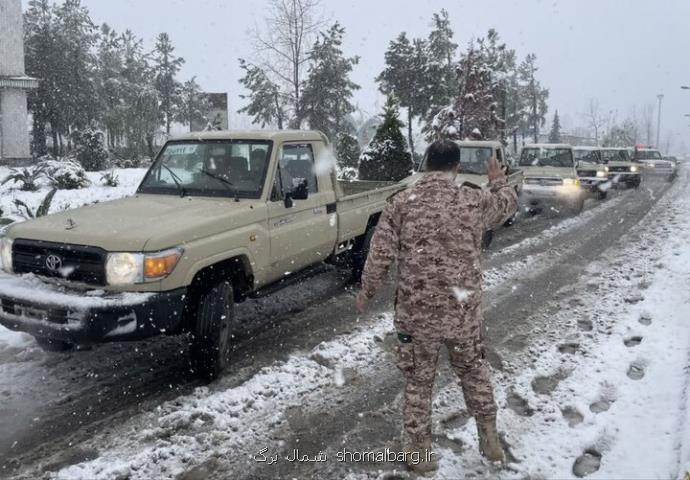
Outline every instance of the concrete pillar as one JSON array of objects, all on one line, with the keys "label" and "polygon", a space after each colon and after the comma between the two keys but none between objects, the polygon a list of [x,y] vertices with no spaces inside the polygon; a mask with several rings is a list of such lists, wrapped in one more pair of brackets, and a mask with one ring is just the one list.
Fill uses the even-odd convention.
[{"label": "concrete pillar", "polygon": [[0,158],[12,161],[29,158],[30,154],[28,129],[27,114],[27,100],[26,93],[23,89],[15,88],[5,88],[0,90],[0,146],[3,150],[0,154]]},{"label": "concrete pillar", "polygon": [[24,48],[23,43],[23,22],[21,4],[21,0],[0,0],[0,159],[4,163],[20,163],[30,158],[28,126],[26,89],[35,88],[37,84],[36,80],[25,76]]}]

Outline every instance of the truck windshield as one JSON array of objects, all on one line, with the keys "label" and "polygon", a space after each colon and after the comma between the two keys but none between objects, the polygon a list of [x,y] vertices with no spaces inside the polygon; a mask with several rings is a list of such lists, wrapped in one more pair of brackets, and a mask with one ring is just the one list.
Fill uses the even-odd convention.
[{"label": "truck windshield", "polygon": [[629,162],[630,158],[628,152],[623,149],[619,150],[602,150],[601,152],[603,159],[606,163],[619,161],[625,162]]},{"label": "truck windshield", "polygon": [[[472,147],[460,146],[460,173],[482,175],[486,175],[487,171],[486,162],[491,158],[493,149],[490,147]],[[421,172],[428,171],[425,158],[419,170]]]},{"label": "truck windshield", "polygon": [[662,159],[661,155],[659,151],[651,150],[635,150],[635,160],[653,160]]},{"label": "truck windshield", "polygon": [[572,167],[574,164],[572,150],[564,148],[545,148],[527,147],[522,150],[519,166],[542,166],[565,167]]},{"label": "truck windshield", "polygon": [[145,176],[137,193],[171,194],[205,196],[221,196],[256,199],[261,196],[270,156],[272,142],[256,140],[224,140],[220,141],[176,141],[167,143]]},{"label": "truck windshield", "polygon": [[575,160],[579,162],[596,163],[601,163],[601,162],[598,150],[580,149],[576,149],[573,151]]}]

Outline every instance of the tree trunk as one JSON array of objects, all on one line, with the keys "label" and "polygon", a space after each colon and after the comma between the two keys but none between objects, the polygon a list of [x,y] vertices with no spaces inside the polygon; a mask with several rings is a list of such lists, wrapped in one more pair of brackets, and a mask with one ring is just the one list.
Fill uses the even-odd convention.
[{"label": "tree trunk", "polygon": [[33,120],[33,143],[32,147],[34,156],[39,157],[43,156],[47,154],[46,135],[46,123],[40,114],[35,114]]},{"label": "tree trunk", "polygon": [[149,155],[151,159],[153,159],[155,155],[153,143],[153,135],[147,134],[146,137],[146,141]]},{"label": "tree trunk", "polygon": [[414,162],[414,144],[412,136],[412,122],[413,114],[412,107],[408,107],[408,139],[410,151]]}]

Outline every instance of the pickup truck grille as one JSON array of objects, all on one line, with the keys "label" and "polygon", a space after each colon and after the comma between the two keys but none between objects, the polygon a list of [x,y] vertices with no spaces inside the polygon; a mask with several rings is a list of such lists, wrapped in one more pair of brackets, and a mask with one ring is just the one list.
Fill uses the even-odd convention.
[{"label": "pickup truck grille", "polygon": [[556,177],[525,177],[524,182],[525,184],[530,185],[553,186],[558,186],[563,185],[563,179]]},{"label": "pickup truck grille", "polygon": [[72,281],[96,285],[105,285],[105,266],[106,254],[105,250],[96,247],[23,239],[16,239],[13,244],[12,256],[13,260],[13,269],[15,273],[32,273],[48,277],[63,278]]},{"label": "pickup truck grille", "polygon": [[611,173],[628,172],[630,171],[630,167],[622,166],[613,166],[609,167],[609,172]]},{"label": "pickup truck grille", "polygon": [[578,170],[578,172],[577,172],[579,177],[596,177],[597,170],[586,170],[582,169],[584,170]]}]

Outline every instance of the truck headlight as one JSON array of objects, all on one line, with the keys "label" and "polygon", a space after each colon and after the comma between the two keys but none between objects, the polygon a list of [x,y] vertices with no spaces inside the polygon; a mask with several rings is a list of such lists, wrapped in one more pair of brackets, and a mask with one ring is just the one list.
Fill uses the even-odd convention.
[{"label": "truck headlight", "polygon": [[563,180],[563,184],[566,186],[579,186],[580,184],[580,180],[577,178],[564,178]]},{"label": "truck headlight", "polygon": [[599,169],[596,173],[596,177],[599,178],[603,178],[607,177],[607,175],[606,171],[600,170]]},{"label": "truck headlight", "polygon": [[172,272],[182,255],[183,251],[180,247],[153,253],[135,253],[121,252],[108,254],[106,265],[106,280],[109,285],[126,285],[158,280],[167,276]]},{"label": "truck headlight", "polygon": [[13,269],[12,254],[12,250],[13,240],[5,237],[0,240],[0,266],[4,271],[8,273],[12,273]]},{"label": "truck headlight", "polygon": [[109,285],[123,285],[139,283],[143,283],[143,267],[144,255],[140,253],[123,253],[110,253],[107,258],[106,265],[106,280]]},{"label": "truck headlight", "polygon": [[634,165],[630,167],[630,171],[634,173],[639,171],[639,170],[638,166]]}]

